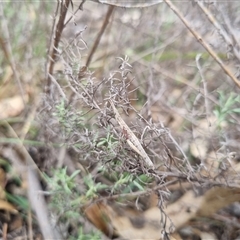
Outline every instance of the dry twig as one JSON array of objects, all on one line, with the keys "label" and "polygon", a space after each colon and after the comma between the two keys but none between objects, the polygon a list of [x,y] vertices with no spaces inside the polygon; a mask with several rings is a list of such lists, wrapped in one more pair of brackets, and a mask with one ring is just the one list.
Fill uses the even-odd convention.
[{"label": "dry twig", "polygon": [[85,65],[86,65],[87,68],[89,66],[92,59],[93,55],[95,52],[98,46],[102,36],[109,22],[109,20],[113,12],[114,8],[114,6],[109,6],[108,9],[107,13],[102,26],[98,34],[96,39],[95,40],[94,44],[88,57]]},{"label": "dry twig", "polygon": [[[47,211],[46,204],[44,197],[40,195],[38,197],[36,194],[37,191],[41,190],[41,188],[38,177],[38,173],[40,175],[42,174],[40,170],[26,149],[21,141],[19,145],[16,145],[14,149],[18,154],[15,156],[21,156],[18,162],[20,165],[16,167],[23,167],[24,171],[22,174],[23,179],[27,180],[28,186],[28,194],[29,200],[31,204],[32,209],[35,211],[40,228],[43,235],[45,239],[54,239],[59,233],[54,232],[51,226]],[[19,139],[18,135],[16,133],[8,123],[7,121],[3,121],[1,124],[7,128],[9,132],[9,136],[14,138]]]},{"label": "dry twig", "polygon": [[229,37],[229,35],[217,20],[214,16],[209,9],[207,9],[201,1],[197,1],[197,4],[205,14],[206,16],[213,25],[214,25],[218,32],[222,36],[229,47],[233,50],[234,54],[237,58],[239,60],[240,60],[240,56],[239,52],[234,45],[233,41],[232,40],[230,35]]},{"label": "dry twig", "polygon": [[163,0],[181,20],[188,29],[198,41],[207,51],[214,59],[220,66],[227,75],[234,81],[236,85],[240,88],[240,84],[239,80],[235,77],[231,70],[226,66],[218,56],[216,53],[202,37],[199,33],[198,33],[191,27],[189,23],[183,15],[175,5],[169,0]]},{"label": "dry twig", "polygon": [[50,56],[48,56],[50,59],[50,61],[47,74],[47,83],[45,91],[48,95],[49,94],[51,93],[50,89],[52,80],[51,75],[52,77],[53,73],[55,62],[57,59],[58,53],[58,49],[62,33],[63,30],[65,26],[64,24],[65,20],[69,5],[71,2],[71,0],[68,0],[61,2],[60,13],[59,19],[56,28],[54,36],[53,34],[54,40],[53,46],[49,46],[50,48],[52,47]]}]

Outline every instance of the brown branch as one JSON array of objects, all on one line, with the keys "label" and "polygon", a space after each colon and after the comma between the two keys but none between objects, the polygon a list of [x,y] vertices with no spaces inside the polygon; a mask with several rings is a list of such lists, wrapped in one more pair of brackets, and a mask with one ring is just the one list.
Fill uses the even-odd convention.
[{"label": "brown branch", "polygon": [[210,10],[207,9],[202,2],[198,1],[197,0],[197,4],[204,13],[210,22],[214,25],[218,32],[223,38],[230,48],[232,48],[235,56],[236,56],[239,61],[240,59],[240,55],[237,49],[234,47],[233,42],[231,38],[225,30],[221,25],[210,11]]},{"label": "brown branch", "polygon": [[199,42],[207,51],[214,59],[228,76],[234,81],[236,85],[240,88],[240,83],[239,81],[234,75],[231,71],[222,61],[218,56],[216,53],[207,43],[202,37],[202,36],[195,31],[190,25],[188,21],[186,19],[174,4],[169,0],[164,0],[164,1],[171,9],[181,20],[188,29]]},{"label": "brown branch", "polygon": [[[105,197],[101,197],[92,202],[97,202],[109,200],[114,200],[119,198],[128,199],[126,198],[138,197],[143,195],[147,195],[158,190],[166,188],[170,189],[172,185],[177,184],[175,183],[184,184],[181,180],[189,182],[193,185],[197,183],[199,186],[206,187],[226,187],[226,184],[222,182],[214,180],[208,179],[202,179],[195,176],[193,176],[189,177],[188,175],[180,173],[166,172],[156,171],[157,176],[163,176],[173,178],[177,178],[170,181],[160,184],[157,185],[151,188],[146,189],[146,190],[127,193],[123,193],[112,195]],[[238,186],[237,184],[233,184],[231,183],[227,186],[233,188],[237,188]],[[86,205],[89,204],[88,202]]]},{"label": "brown branch", "polygon": [[108,9],[107,13],[102,26],[99,32],[92,48],[88,57],[85,65],[86,65],[87,68],[90,64],[93,56],[98,46],[102,36],[109,22],[109,20],[113,12],[114,8],[114,6],[109,6]]},{"label": "brown branch", "polygon": [[[134,0],[136,1],[130,0],[124,0],[126,1],[118,0],[90,0],[96,2],[103,4],[106,4],[118,7],[131,8],[140,8],[149,7],[157,4],[162,3],[162,0],[140,0],[142,1]],[[84,3],[87,0],[83,0]]]},{"label": "brown branch", "polygon": [[57,4],[55,12],[53,19],[52,27],[49,41],[47,52],[47,56],[45,66],[45,79],[48,79],[48,69],[50,57],[48,56],[50,56],[50,52],[52,48],[54,38],[54,34],[56,27],[56,19],[58,14],[60,2],[58,1],[57,0]]},{"label": "brown branch", "polygon": [[[156,187],[145,189],[147,190],[133,192],[127,193],[123,193],[112,195],[105,197],[101,197],[95,200],[94,202],[99,202],[109,200],[114,200],[119,198],[126,199],[135,197],[139,197],[145,195],[149,195],[154,192],[158,190],[163,189],[176,183],[180,181],[177,179],[175,180],[169,181],[165,183],[155,186]],[[89,205],[89,203],[85,204],[88,205]]]},{"label": "brown branch", "polygon": [[68,9],[69,5],[71,2],[71,0],[66,0],[62,2],[61,1],[60,14],[59,19],[56,27],[53,46],[52,49],[50,56],[50,62],[47,75],[47,83],[45,91],[48,95],[49,94],[51,93],[50,89],[52,80],[51,77],[52,74],[53,76],[53,71],[55,63],[57,59],[58,53],[58,48],[60,41],[63,29],[64,29],[64,23]]},{"label": "brown branch", "polygon": [[83,10],[83,4],[84,4],[86,0],[82,0],[82,1],[79,6],[75,11],[69,18],[65,23],[64,25],[64,29],[66,25],[72,20],[73,16],[77,15],[76,14],[79,10]]}]

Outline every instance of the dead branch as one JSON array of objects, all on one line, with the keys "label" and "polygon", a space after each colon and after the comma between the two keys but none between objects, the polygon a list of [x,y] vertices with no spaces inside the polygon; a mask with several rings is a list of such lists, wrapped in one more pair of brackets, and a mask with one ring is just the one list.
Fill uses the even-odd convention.
[{"label": "dead branch", "polygon": [[202,37],[202,36],[193,29],[190,24],[179,10],[170,0],[164,0],[164,1],[170,8],[181,20],[187,28],[193,35],[198,41],[207,51],[214,59],[228,76],[233,80],[236,85],[240,88],[240,84],[238,79],[236,78],[232,72],[222,61],[218,56],[216,53],[210,46]]}]

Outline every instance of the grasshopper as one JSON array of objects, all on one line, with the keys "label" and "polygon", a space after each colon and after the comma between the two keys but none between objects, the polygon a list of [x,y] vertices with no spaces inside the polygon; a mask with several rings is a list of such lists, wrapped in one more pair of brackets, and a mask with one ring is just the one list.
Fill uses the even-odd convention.
[{"label": "grasshopper", "polygon": [[127,137],[126,137],[128,145],[138,154],[143,158],[145,165],[152,169],[154,169],[154,165],[149,157],[143,148],[139,140],[128,126],[121,117],[112,100],[109,100],[109,101],[114,112],[115,118],[118,123],[119,124],[121,129],[123,132]]}]

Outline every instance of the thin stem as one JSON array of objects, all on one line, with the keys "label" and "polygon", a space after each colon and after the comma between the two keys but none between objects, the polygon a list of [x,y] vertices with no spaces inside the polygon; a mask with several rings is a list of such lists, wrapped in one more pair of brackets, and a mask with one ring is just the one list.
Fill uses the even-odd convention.
[{"label": "thin stem", "polygon": [[240,88],[240,84],[239,80],[235,77],[231,70],[226,66],[218,56],[216,53],[207,43],[202,37],[199,33],[198,33],[191,27],[189,22],[187,20],[175,5],[169,0],[164,0],[164,1],[171,9],[181,20],[188,29],[198,41],[207,51],[214,59],[228,76],[234,81],[236,85]]},{"label": "thin stem", "polygon": [[114,8],[114,6],[109,6],[108,9],[105,19],[101,28],[97,36],[97,38],[96,38],[93,46],[88,57],[85,65],[87,66],[85,67],[89,67],[90,64],[93,56],[98,46],[103,34],[106,29],[107,26],[109,22],[109,20],[113,12]]}]

